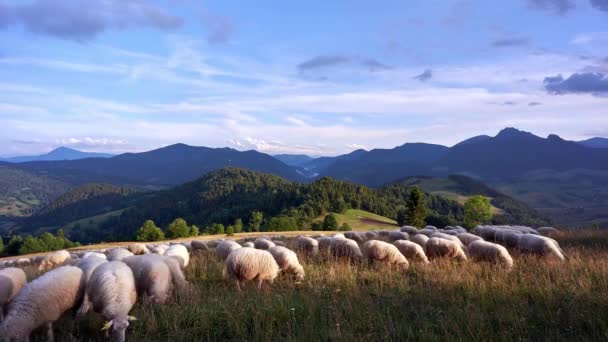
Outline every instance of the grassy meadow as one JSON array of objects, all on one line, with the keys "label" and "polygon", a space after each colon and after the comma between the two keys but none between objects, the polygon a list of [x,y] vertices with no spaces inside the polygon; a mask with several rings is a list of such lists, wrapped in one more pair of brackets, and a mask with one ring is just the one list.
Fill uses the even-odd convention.
[{"label": "grassy meadow", "polygon": [[[436,261],[426,266],[413,263],[406,274],[376,265],[359,264],[351,265],[321,258],[301,259],[306,271],[306,279],[297,285],[284,276],[280,276],[272,287],[259,292],[250,283],[241,294],[222,277],[222,264],[212,255],[198,255],[193,257],[185,273],[194,286],[190,292],[175,295],[171,303],[164,306],[157,306],[140,299],[132,313],[140,320],[132,323],[127,336],[128,341],[198,341],[202,340],[297,341],[336,340],[372,341],[439,340],[510,341],[514,340],[543,341],[579,340],[586,341],[608,340],[608,234],[604,232],[564,233],[559,239],[568,259],[565,263],[550,263],[531,256],[514,255],[515,269],[507,274],[491,264]],[[63,341],[103,341],[101,317],[91,314],[77,321],[68,316],[56,325],[56,337]]]},{"label": "grassy meadow", "polygon": [[[383,216],[371,213],[367,211],[355,209],[348,209],[343,214],[337,213],[333,213],[340,227],[343,223],[348,223],[352,230],[357,231],[365,231],[379,229],[393,229],[398,228],[396,221]],[[322,222],[326,215],[321,215],[313,221],[318,221]]]}]

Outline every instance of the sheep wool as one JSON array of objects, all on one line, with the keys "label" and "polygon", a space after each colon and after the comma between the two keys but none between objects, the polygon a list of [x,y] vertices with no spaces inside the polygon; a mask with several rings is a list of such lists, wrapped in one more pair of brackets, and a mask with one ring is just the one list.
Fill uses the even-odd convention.
[{"label": "sheep wool", "polygon": [[423,234],[415,234],[417,235],[412,236],[410,240],[411,241],[419,245],[423,248],[426,248],[426,245],[429,239],[429,237]]},{"label": "sheep wool", "polygon": [[111,249],[108,253],[108,260],[111,261],[120,261],[125,258],[131,256],[135,255],[134,254],[128,250],[124,248],[113,248],[115,249]]},{"label": "sheep wool", "polygon": [[112,333],[114,341],[125,342],[125,333],[130,321],[129,313],[135,304],[137,296],[134,277],[130,268],[124,263],[120,261],[113,261],[105,263],[96,268],[87,284],[83,303],[78,313],[82,315],[87,312],[91,308],[96,312],[102,315],[107,322],[104,329],[112,329]]},{"label": "sheep wool", "polygon": [[295,241],[295,249],[300,252],[308,256],[314,256],[318,254],[319,250],[319,245],[318,241],[312,238],[303,236],[298,236]]},{"label": "sheep wool", "polygon": [[92,257],[82,259],[78,262],[77,266],[84,272],[83,277],[85,284],[87,283],[91,275],[97,267],[101,265],[102,264],[107,263],[107,260],[94,256],[90,256]]},{"label": "sheep wool", "polygon": [[129,251],[135,255],[140,255],[149,253],[149,251],[145,245],[140,243],[131,243],[133,244],[129,244],[127,248]]},{"label": "sheep wool", "polygon": [[38,268],[39,271],[48,271],[65,263],[71,258],[70,253],[65,250],[61,250],[49,254],[44,257],[41,261]]},{"label": "sheep wool", "polygon": [[297,257],[296,253],[285,247],[281,246],[276,246],[267,250],[271,253],[280,269],[283,273],[292,274],[296,276],[300,280],[304,279],[305,272]]},{"label": "sheep wool", "polygon": [[418,229],[417,228],[412,226],[406,226],[408,225],[400,227],[400,231],[402,232],[409,233],[407,234],[413,235],[418,233]]},{"label": "sheep wool", "polygon": [[144,254],[146,255],[132,256],[122,259],[131,269],[134,275],[137,292],[139,296],[147,295],[157,304],[164,304],[168,299],[172,290],[172,286],[176,286],[178,290],[182,290],[188,287],[188,284],[179,265],[178,261],[173,258],[154,254]]},{"label": "sheep wool", "polygon": [[388,241],[393,242],[399,240],[409,240],[409,234],[405,232],[402,232],[398,230],[394,231],[389,232],[388,237]]},{"label": "sheep wool", "polygon": [[449,258],[453,258],[460,261],[466,261],[467,257],[461,246],[460,240],[458,243],[454,241],[441,238],[434,237],[429,239],[426,245],[426,253],[427,257],[431,260],[442,257]]},{"label": "sheep wool", "polygon": [[344,238],[332,238],[330,245],[330,253],[334,258],[345,259],[352,261],[360,260],[362,258],[362,254],[360,249],[357,243],[353,240],[348,239]]},{"label": "sheep wool", "polygon": [[0,323],[3,319],[3,317],[7,305],[27,283],[26,273],[20,268],[9,267],[4,269],[0,270]]},{"label": "sheep wool", "polygon": [[179,263],[182,268],[186,267],[189,263],[190,257],[189,253],[187,249],[184,245],[178,244],[170,246],[165,252],[164,255],[167,256],[175,258]]},{"label": "sheep wool", "polygon": [[251,248],[255,248],[254,244],[255,243],[251,241],[247,241],[243,243],[242,246],[243,247]]},{"label": "sheep wool", "polygon": [[82,257],[82,259],[86,259],[86,258],[94,256],[103,259],[107,259],[106,255],[102,253],[94,252],[86,252]]},{"label": "sheep wool", "polygon": [[321,236],[316,239],[318,243],[318,249],[320,253],[329,253],[330,247],[330,246],[332,239],[331,237],[323,236]]},{"label": "sheep wool", "polygon": [[459,240],[466,246],[470,245],[473,242],[479,240],[483,240],[481,237],[470,233],[465,233],[459,233],[456,235]]},{"label": "sheep wool", "polygon": [[518,243],[517,249],[523,253],[535,254],[546,258],[551,260],[564,261],[565,259],[563,252],[556,241],[552,239],[545,237],[536,235],[528,234],[524,234],[520,236]]},{"label": "sheep wool", "polygon": [[233,251],[227,258],[224,271],[225,276],[234,280],[239,291],[241,290],[241,286],[244,282],[255,279],[257,282],[258,289],[261,289],[263,282],[266,281],[271,284],[277,276],[279,272],[279,267],[271,253],[265,250],[249,248],[243,248]]},{"label": "sheep wool", "polygon": [[270,248],[275,246],[276,244],[269,239],[261,237],[259,238],[258,238],[254,241],[254,245],[255,249],[258,249],[267,250]]},{"label": "sheep wool", "polygon": [[472,259],[476,261],[483,261],[495,263],[504,266],[507,270],[511,270],[513,266],[513,260],[506,248],[498,244],[493,243],[481,240],[477,240],[472,242],[467,248],[468,255]]},{"label": "sheep wool", "polygon": [[448,240],[453,241],[457,243],[462,247],[464,247],[464,245],[461,241],[460,239],[453,235],[446,234],[441,232],[436,232],[430,235],[431,238],[442,238]]},{"label": "sheep wool", "polygon": [[363,254],[366,259],[371,262],[376,261],[392,265],[396,265],[402,268],[403,271],[406,271],[409,267],[409,263],[405,256],[401,253],[397,247],[393,245],[386,242],[375,240],[365,242],[363,245]]},{"label": "sheep wool", "polygon": [[355,241],[359,243],[366,241],[366,239],[365,235],[358,232],[350,231],[344,233],[345,238],[347,238]]},{"label": "sheep wool", "polygon": [[193,240],[191,243],[192,250],[196,252],[208,252],[209,250],[208,244],[204,242],[206,241],[197,240]]},{"label": "sheep wool", "polygon": [[426,263],[430,263],[426,255],[422,246],[411,241],[403,240],[399,240],[392,243],[408,260],[416,260],[426,264]]},{"label": "sheep wool", "polygon": [[242,248],[243,247],[236,242],[232,240],[225,240],[216,246],[216,254],[220,259],[225,260],[226,260],[232,251]]},{"label": "sheep wool", "polygon": [[537,229],[537,230],[540,235],[550,237],[558,236],[560,233],[561,232],[557,229],[552,227],[541,227]]},{"label": "sheep wool", "polygon": [[46,273],[26,285],[9,304],[8,313],[0,327],[0,333],[7,341],[18,340],[29,340],[30,333],[35,329],[46,324],[48,340],[53,340],[52,323],[60,318],[65,312],[73,307],[81,300],[83,292],[83,272],[80,268],[72,266],[62,266]]}]

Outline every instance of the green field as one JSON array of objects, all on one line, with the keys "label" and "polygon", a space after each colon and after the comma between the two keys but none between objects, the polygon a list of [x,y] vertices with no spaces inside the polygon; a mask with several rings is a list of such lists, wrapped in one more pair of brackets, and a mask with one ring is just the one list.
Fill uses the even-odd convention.
[{"label": "green field", "polygon": [[[397,228],[397,224],[394,220],[362,210],[350,209],[343,214],[334,213],[338,222],[339,227],[346,222],[354,231],[365,231],[379,229],[393,229]],[[323,221],[326,214],[315,219],[314,221]]]}]

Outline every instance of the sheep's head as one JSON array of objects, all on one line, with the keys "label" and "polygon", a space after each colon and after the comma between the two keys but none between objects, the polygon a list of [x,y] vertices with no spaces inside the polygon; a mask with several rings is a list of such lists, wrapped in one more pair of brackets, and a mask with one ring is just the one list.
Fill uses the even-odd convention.
[{"label": "sheep's head", "polygon": [[126,338],[126,331],[131,321],[138,320],[132,316],[119,316],[110,321],[107,322],[102,329],[104,331],[108,331],[111,327],[112,331],[113,340],[119,342],[124,342]]}]

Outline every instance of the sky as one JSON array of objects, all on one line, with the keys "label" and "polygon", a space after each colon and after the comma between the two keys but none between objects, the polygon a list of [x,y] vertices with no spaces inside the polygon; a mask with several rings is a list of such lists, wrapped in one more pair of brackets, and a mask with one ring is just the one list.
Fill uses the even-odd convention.
[{"label": "sky", "polygon": [[366,1],[352,0],[288,2],[282,1],[107,0],[0,0],[0,156],[41,154],[61,145],[87,151],[115,153],[144,151],[176,143],[244,150],[254,149],[267,153],[301,153],[315,156],[343,154],[358,148],[390,148],[408,142],[425,142],[451,146],[471,136],[496,133],[505,127],[515,127],[543,136],[554,133],[572,141],[608,134],[608,0],[450,0]]}]

